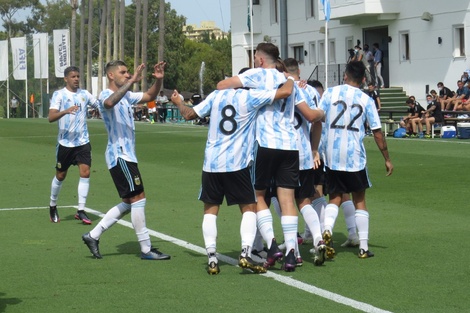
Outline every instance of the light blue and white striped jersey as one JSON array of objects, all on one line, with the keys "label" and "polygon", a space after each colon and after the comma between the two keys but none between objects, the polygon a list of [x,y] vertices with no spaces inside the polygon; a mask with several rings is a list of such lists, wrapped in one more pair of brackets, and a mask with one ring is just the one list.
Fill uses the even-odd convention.
[{"label": "light blue and white striped jersey", "polygon": [[50,109],[55,109],[59,111],[65,110],[73,106],[80,107],[74,114],[67,114],[58,120],[58,126],[59,130],[58,137],[58,143],[63,146],[68,147],[77,147],[89,143],[89,135],[86,121],[87,117],[88,105],[94,108],[98,108],[98,100],[86,90],[78,89],[77,92],[72,92],[65,88],[64,88],[54,92],[50,102]]},{"label": "light blue and white striped jersey", "polygon": [[208,95],[204,101],[194,107],[194,111],[201,117],[205,117],[210,115],[210,120],[203,167],[203,171],[208,172],[220,173],[237,171],[248,167],[253,159],[254,149],[255,122],[258,110],[262,107],[273,102],[276,91],[274,90],[236,89],[228,89],[226,90],[217,90]]},{"label": "light blue and white striped jersey", "polygon": [[[261,147],[282,150],[298,150],[297,139],[297,133],[294,127],[294,108],[296,101],[296,90],[294,90],[289,98],[274,101],[272,105],[263,107],[259,111],[256,123],[256,139]],[[271,90],[276,89],[286,81],[284,74],[275,69],[269,69],[258,68],[252,69],[238,75],[238,76],[244,87]]]},{"label": "light blue and white striped jersey", "polygon": [[[299,169],[302,170],[312,169],[314,164],[313,159],[313,154],[312,154],[310,138],[311,124],[302,114],[296,107],[295,112],[295,128],[298,133],[299,155]],[[307,104],[311,109],[317,109],[318,100],[320,97],[316,89],[308,85],[307,84],[306,89],[299,88],[299,92],[303,93]]]},{"label": "light blue and white striped jersey", "polygon": [[339,171],[356,172],[362,170],[366,167],[366,151],[362,141],[365,135],[364,122],[368,122],[372,130],[381,128],[380,120],[373,99],[359,89],[345,84],[328,89],[323,95],[319,106],[325,113],[325,133],[326,135],[324,139],[325,165],[331,169]]},{"label": "light blue and white striped jersey", "polygon": [[112,108],[108,109],[104,107],[103,103],[114,91],[107,89],[102,91],[99,97],[100,101],[100,111],[108,133],[108,142],[105,154],[107,165],[109,169],[117,165],[117,159],[121,158],[129,162],[137,163],[137,159],[135,151],[135,129],[132,105],[137,104],[143,97],[143,92],[136,92],[136,93],[128,91],[120,101],[119,103]]}]

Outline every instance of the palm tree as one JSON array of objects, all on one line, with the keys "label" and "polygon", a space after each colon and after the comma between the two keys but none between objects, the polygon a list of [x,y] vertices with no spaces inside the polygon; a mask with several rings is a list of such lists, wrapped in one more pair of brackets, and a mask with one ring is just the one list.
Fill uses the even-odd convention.
[{"label": "palm tree", "polygon": [[[143,64],[147,64],[147,49],[148,27],[148,0],[142,0],[143,9],[142,16],[142,52],[141,50],[142,58],[142,62]],[[142,86],[142,90],[147,90],[147,68],[144,68],[143,75]]]},{"label": "palm tree", "polygon": [[[140,33],[141,27],[140,29],[141,8],[141,0],[136,0],[136,5],[135,26],[135,36],[134,57],[134,72],[136,72],[137,68],[140,63],[139,57],[140,53],[139,54],[140,44]],[[136,83],[135,82],[133,90],[138,92],[138,83]]]},{"label": "palm tree", "polygon": [[71,32],[71,65],[75,65],[76,61],[75,53],[76,51],[76,20],[78,5],[78,0],[70,0],[70,4],[72,9]]},{"label": "palm tree", "polygon": [[89,91],[93,90],[92,89],[92,84],[91,80],[92,74],[92,46],[93,18],[93,0],[88,0],[88,14],[87,47],[87,67],[86,88]]}]

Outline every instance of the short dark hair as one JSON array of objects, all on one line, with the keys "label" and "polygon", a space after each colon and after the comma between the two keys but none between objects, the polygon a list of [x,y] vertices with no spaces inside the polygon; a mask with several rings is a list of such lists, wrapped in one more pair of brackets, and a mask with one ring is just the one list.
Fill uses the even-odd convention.
[{"label": "short dark hair", "polygon": [[284,64],[286,68],[289,73],[298,72],[299,68],[299,64],[297,60],[293,58],[288,58],[284,60]]},{"label": "short dark hair", "polygon": [[441,82],[439,82],[438,81],[437,86],[443,86],[445,85]]},{"label": "short dark hair", "polygon": [[125,62],[120,60],[115,60],[108,62],[105,67],[105,72],[107,73],[113,68],[119,66],[127,66]]},{"label": "short dark hair", "polygon": [[312,87],[316,88],[320,88],[324,89],[324,88],[321,82],[317,80],[308,80],[307,83],[309,85]]},{"label": "short dark hair", "polygon": [[65,68],[64,72],[64,76],[68,76],[69,73],[73,72],[77,72],[79,73],[80,71],[78,67],[74,66],[70,66],[66,68]]},{"label": "short dark hair", "polygon": [[238,73],[238,74],[242,74],[243,73],[250,69],[249,67],[244,67],[240,69]]},{"label": "short dark hair", "polygon": [[346,69],[345,72],[349,79],[360,85],[362,83],[363,77],[364,79],[366,69],[364,63],[361,61],[351,61],[346,65]]},{"label": "short dark hair", "polygon": [[280,55],[278,47],[271,43],[261,42],[263,43],[259,43],[256,48],[256,51],[260,51],[271,57],[273,61],[275,61],[279,59]]}]

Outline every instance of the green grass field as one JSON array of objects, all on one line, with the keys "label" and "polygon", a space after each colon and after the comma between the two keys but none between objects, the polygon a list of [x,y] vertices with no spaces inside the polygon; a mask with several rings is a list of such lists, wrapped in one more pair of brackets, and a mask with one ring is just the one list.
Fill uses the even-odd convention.
[{"label": "green grass field", "polygon": [[[54,167],[57,126],[44,119],[4,120],[0,121],[0,157],[2,162],[0,193],[0,312],[275,312],[469,312],[468,218],[469,201],[467,197],[470,179],[468,168],[470,140],[448,139],[396,139],[388,137],[388,144],[395,170],[391,177],[385,177],[384,162],[372,138],[366,138],[369,161],[369,173],[373,186],[367,193],[367,204],[371,215],[370,232],[370,248],[377,256],[364,260],[356,258],[357,251],[336,246],[337,258],[321,267],[313,267],[308,245],[300,246],[305,265],[290,274],[278,269],[263,275],[246,274],[233,264],[239,253],[239,228],[240,214],[237,207],[222,207],[218,220],[218,251],[223,257],[220,275],[207,276],[201,228],[202,218],[202,204],[197,200],[207,128],[185,124],[136,124],[137,153],[147,196],[147,226],[156,237],[152,237],[153,244],[173,256],[169,262],[140,261],[138,243],[126,217],[123,224],[117,224],[102,236],[100,244],[103,260],[93,259],[80,237],[91,228],[73,219],[77,198],[78,170],[72,167],[63,186],[58,203],[61,222],[55,225],[49,221],[48,211],[50,184],[55,171]],[[93,153],[91,184],[87,207],[97,212],[105,212],[120,201],[105,164],[104,153],[107,138],[103,122],[90,119],[89,124]],[[338,243],[344,242],[347,235],[341,211],[332,237]],[[282,240],[279,219],[275,218],[276,236]],[[91,215],[94,226],[100,218],[95,215]]]}]

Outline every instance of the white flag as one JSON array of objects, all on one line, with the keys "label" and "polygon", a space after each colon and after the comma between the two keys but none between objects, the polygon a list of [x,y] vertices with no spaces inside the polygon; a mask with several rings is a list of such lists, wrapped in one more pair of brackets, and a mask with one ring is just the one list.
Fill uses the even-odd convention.
[{"label": "white flag", "polygon": [[26,37],[18,37],[16,38],[10,38],[11,42],[13,63],[13,78],[16,80],[26,80],[27,72],[27,60],[26,55],[27,57],[26,44]]},{"label": "white flag", "polygon": [[0,41],[0,81],[4,81],[8,80],[9,73],[9,69],[8,64],[9,64],[8,49],[8,41],[6,40],[2,40],[4,41]]},{"label": "white flag", "polygon": [[48,70],[49,64],[48,59],[49,61],[48,54],[48,33],[39,33],[37,34],[33,34],[34,58],[34,78],[39,79],[41,78],[48,79]]},{"label": "white flag", "polygon": [[60,30],[53,30],[54,51],[55,71],[55,77],[64,77],[64,71],[70,64],[70,48],[69,29],[62,29]]}]

